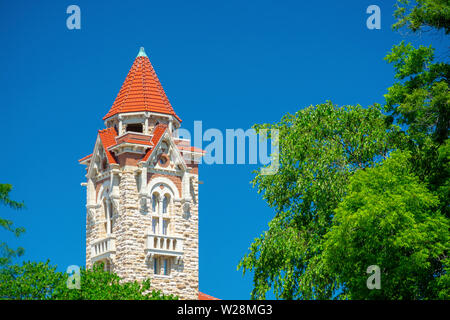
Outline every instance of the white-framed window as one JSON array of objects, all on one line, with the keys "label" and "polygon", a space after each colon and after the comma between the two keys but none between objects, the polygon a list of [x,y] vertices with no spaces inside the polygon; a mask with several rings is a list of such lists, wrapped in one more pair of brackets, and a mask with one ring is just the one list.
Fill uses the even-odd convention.
[{"label": "white-framed window", "polygon": [[170,259],[166,257],[158,257],[153,259],[153,270],[155,275],[162,275],[169,276],[170,274],[170,267],[171,267],[170,263]]},{"label": "white-framed window", "polygon": [[158,220],[160,219],[156,218],[153,218],[152,221],[152,232],[153,234],[157,234],[158,232]]},{"label": "white-framed window", "polygon": [[158,213],[159,203],[159,195],[157,193],[153,193],[152,196],[152,209],[153,213]]},{"label": "white-framed window", "polygon": [[162,233],[163,235],[167,235],[168,233],[169,220],[167,219],[163,219],[163,224]]},{"label": "white-framed window", "polygon": [[166,194],[163,199],[163,213],[167,213],[168,211],[168,209],[170,201],[170,196]]},{"label": "white-framed window", "polygon": [[171,217],[169,214],[172,208],[171,203],[173,195],[170,189],[167,185],[162,183],[157,183],[159,184],[155,184],[154,188],[158,187],[158,190],[153,190],[150,192],[152,204],[152,212],[153,210],[152,219],[152,224],[149,230],[152,234],[163,235],[169,235],[173,230],[170,229],[169,224]]},{"label": "white-framed window", "polygon": [[106,200],[107,199],[103,199],[102,206],[103,206],[105,222],[104,223],[104,230],[106,234],[111,234],[113,229],[113,220],[112,218],[113,210],[111,202]]},{"label": "white-framed window", "polygon": [[110,202],[109,200],[108,205],[109,217],[108,215],[109,223],[109,233],[112,234],[113,232],[114,221],[113,216],[113,208],[111,200]]},{"label": "white-framed window", "polygon": [[164,257],[162,265],[163,269],[163,274],[165,275],[169,275],[170,273],[170,264],[168,259]]},{"label": "white-framed window", "polygon": [[154,274],[159,274],[159,266],[158,259],[156,258],[153,259],[153,264]]}]

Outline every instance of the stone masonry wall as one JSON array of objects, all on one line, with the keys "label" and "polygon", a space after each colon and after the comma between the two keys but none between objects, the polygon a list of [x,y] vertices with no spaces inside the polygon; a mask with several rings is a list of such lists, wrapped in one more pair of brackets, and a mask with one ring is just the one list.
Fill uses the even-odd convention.
[{"label": "stone masonry wall", "polygon": [[[184,253],[180,262],[176,263],[176,259],[171,259],[170,268],[170,275],[155,275],[152,261],[146,260],[146,250],[147,233],[151,226],[152,214],[147,210],[141,209],[135,172],[137,168],[128,166],[122,168],[119,187],[120,197],[119,211],[115,218],[113,229],[115,240],[116,251],[111,260],[113,269],[124,281],[142,281],[147,278],[151,278],[151,288],[160,290],[164,293],[177,295],[181,299],[198,299],[198,198],[191,202],[189,214],[184,214],[183,200],[175,201],[169,207],[170,228],[171,232],[169,235],[178,235],[184,238],[183,245]],[[96,223],[91,225],[87,219],[86,246],[86,266],[91,268],[90,253],[90,247],[93,242],[106,236],[104,229],[103,209],[100,205],[95,211]],[[193,175],[194,197],[198,197],[197,175]],[[159,174],[154,176],[149,175],[147,183],[150,183],[150,179],[163,176]],[[174,176],[166,176],[170,180],[174,180]],[[181,183],[176,183],[177,187],[181,189]]]}]

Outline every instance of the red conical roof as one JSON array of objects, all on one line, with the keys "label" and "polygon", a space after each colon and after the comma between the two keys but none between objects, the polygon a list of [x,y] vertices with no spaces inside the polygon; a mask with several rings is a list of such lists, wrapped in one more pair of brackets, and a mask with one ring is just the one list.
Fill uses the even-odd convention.
[{"label": "red conical roof", "polygon": [[132,66],[110,110],[103,119],[104,120],[119,113],[148,111],[158,113],[168,114],[172,115],[181,121],[174,111],[149,60],[142,47]]}]

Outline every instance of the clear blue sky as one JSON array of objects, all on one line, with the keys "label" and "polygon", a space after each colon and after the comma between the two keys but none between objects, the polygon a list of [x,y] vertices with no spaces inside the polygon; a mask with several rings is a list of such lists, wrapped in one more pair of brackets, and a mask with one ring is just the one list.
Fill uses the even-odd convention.
[{"label": "clear blue sky", "polygon": [[[63,271],[68,265],[85,265],[85,189],[79,185],[85,181],[85,170],[76,160],[92,152],[97,130],[104,127],[102,119],[111,106],[140,47],[144,46],[149,57],[177,114],[183,119],[183,128],[192,129],[194,120],[203,120],[203,128],[247,128],[256,123],[278,121],[285,113],[330,100],[337,104],[370,104],[383,101],[383,95],[392,83],[393,69],[382,59],[390,48],[401,40],[401,35],[390,30],[394,0],[300,1],[134,1],[10,1],[0,0],[0,94],[2,149],[0,182],[14,184],[13,199],[26,201],[27,209],[18,213],[0,207],[0,216],[12,219],[28,231],[16,240],[2,232],[1,236],[13,246],[24,246],[26,260],[49,260]],[[236,266],[254,238],[263,232],[274,213],[249,184],[255,165],[203,165],[200,170],[200,229],[200,291],[224,299],[249,299],[252,286],[252,276],[243,276]],[[67,30],[66,25],[66,7],[76,3],[81,9],[81,30]],[[366,25],[366,7],[376,3],[381,9],[381,30],[367,30]],[[408,38],[416,43],[434,43],[441,47],[443,40],[437,36],[430,38]]]}]

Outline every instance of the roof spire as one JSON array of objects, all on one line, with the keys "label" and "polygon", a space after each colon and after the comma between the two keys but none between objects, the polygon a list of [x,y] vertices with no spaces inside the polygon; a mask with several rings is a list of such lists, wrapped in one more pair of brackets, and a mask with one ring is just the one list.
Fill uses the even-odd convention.
[{"label": "roof spire", "polygon": [[114,102],[109,111],[103,120],[120,113],[139,112],[143,112],[147,111],[151,112],[171,115],[181,122],[181,119],[177,116],[170,103],[154,70],[145,52],[143,47],[141,47],[139,53],[134,62]]},{"label": "roof spire", "polygon": [[140,50],[137,56],[138,57],[147,57],[146,53],[145,52],[144,47],[140,47]]}]

